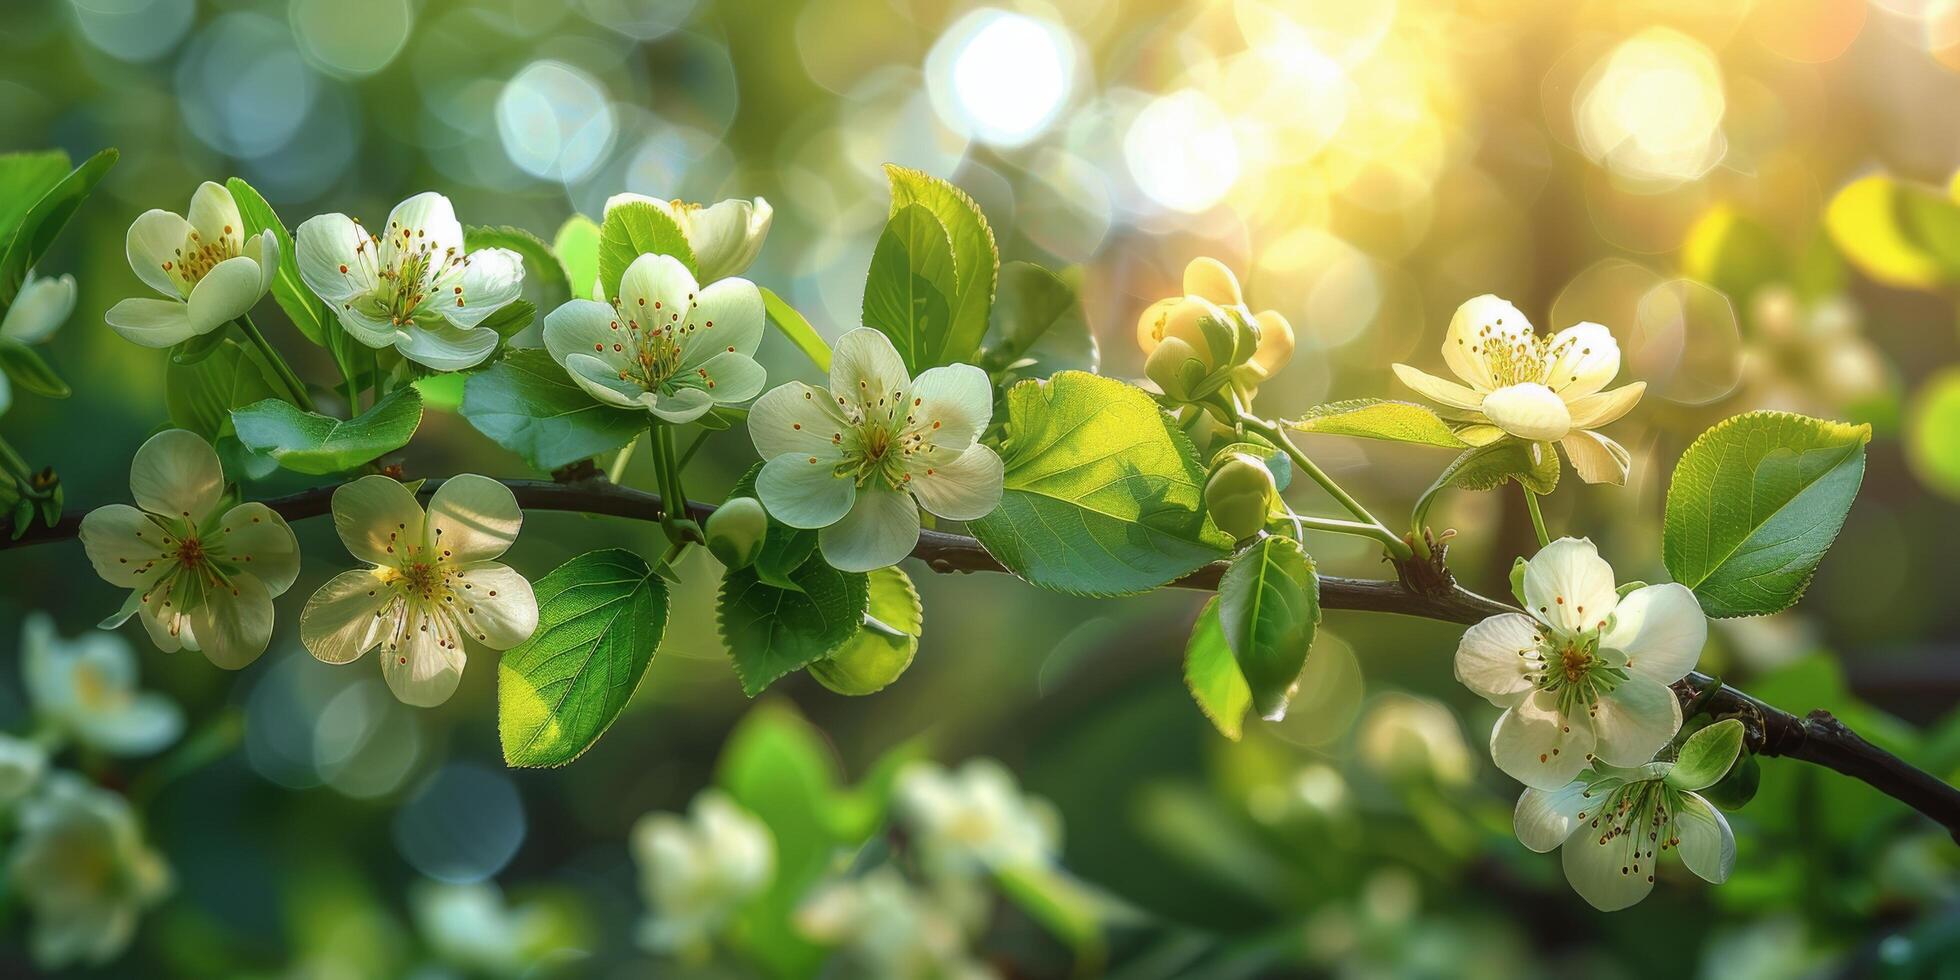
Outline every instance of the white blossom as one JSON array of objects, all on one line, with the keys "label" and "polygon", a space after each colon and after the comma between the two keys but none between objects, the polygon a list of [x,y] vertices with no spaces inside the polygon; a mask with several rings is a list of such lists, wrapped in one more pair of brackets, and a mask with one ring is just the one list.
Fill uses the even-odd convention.
[{"label": "white blossom", "polygon": [[28,946],[38,966],[51,970],[74,965],[102,966],[119,955],[133,938],[139,914],[168,893],[172,876],[162,857],[146,844],[135,815],[123,798],[66,772],[51,774],[19,810],[19,841],[12,847],[7,870],[10,891],[19,896],[34,914]]},{"label": "white blossom", "polygon": [[773,210],[766,200],[759,197],[752,200],[730,199],[710,205],[662,200],[638,194],[622,193],[607,199],[605,211],[625,203],[642,203],[652,205],[673,218],[686,237],[703,285],[744,272],[759,253],[771,225]]},{"label": "white blossom", "polygon": [[653,951],[672,953],[697,952],[709,943],[741,905],[767,889],[775,874],[775,843],[768,827],[717,790],[707,790],[695,796],[687,816],[657,812],[643,816],[632,830],[631,849],[640,870],[641,889],[650,908],[640,928],[640,944]]},{"label": "white blossom", "polygon": [[184,716],[177,704],[164,694],[139,689],[137,660],[127,643],[118,634],[96,631],[71,640],[60,637],[48,615],[36,612],[28,617],[22,630],[21,657],[25,686],[36,716],[43,724],[85,746],[112,754],[139,755],[155,752],[174,742],[183,732]]},{"label": "white blossom", "polygon": [[280,257],[277,239],[271,229],[246,238],[243,219],[232,193],[222,185],[205,181],[193,195],[187,217],[155,208],[139,216],[127,231],[126,256],[133,271],[147,285],[165,298],[128,298],[106,311],[105,320],[122,337],[143,346],[162,349],[216,329],[248,312],[269,289],[276,275]]}]

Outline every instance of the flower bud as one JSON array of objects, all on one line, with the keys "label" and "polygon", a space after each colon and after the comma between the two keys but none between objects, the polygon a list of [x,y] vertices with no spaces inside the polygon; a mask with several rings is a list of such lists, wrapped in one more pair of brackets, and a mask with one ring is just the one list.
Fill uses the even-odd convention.
[{"label": "flower bud", "polygon": [[1217,259],[1206,257],[1199,257],[1192,260],[1185,269],[1183,279],[1184,292],[1188,295],[1202,298],[1220,306],[1238,306],[1244,302],[1239,282],[1229,268]]},{"label": "flower bud", "polygon": [[1222,457],[1214,466],[1204,490],[1207,509],[1217,527],[1237,539],[1249,538],[1264,528],[1278,492],[1274,478],[1261,459],[1247,453],[1232,452]]},{"label": "flower bud", "polygon": [[1140,316],[1137,326],[1137,337],[1140,349],[1147,356],[1155,351],[1165,335],[1164,330],[1167,314],[1181,301],[1182,297],[1170,297],[1156,302],[1147,307]]},{"label": "flower bud", "polygon": [[746,568],[754,561],[766,538],[769,520],[761,503],[753,497],[733,497],[710,514],[705,526],[708,550],[728,569]]},{"label": "flower bud", "polygon": [[1163,321],[1164,339],[1176,338],[1182,340],[1203,358],[1207,372],[1233,362],[1235,349],[1240,345],[1239,330],[1234,318],[1214,304],[1195,296],[1185,296],[1169,309]]},{"label": "flower bud", "polygon": [[1167,396],[1179,401],[1192,401],[1199,396],[1198,389],[1210,371],[1210,367],[1190,344],[1178,337],[1166,337],[1147,359],[1145,369],[1146,375],[1162,389]]},{"label": "flower bud", "polygon": [[1269,310],[1259,313],[1255,318],[1258,326],[1256,349],[1246,365],[1256,381],[1268,380],[1289,362],[1295,349],[1295,334],[1288,320],[1276,311]]}]

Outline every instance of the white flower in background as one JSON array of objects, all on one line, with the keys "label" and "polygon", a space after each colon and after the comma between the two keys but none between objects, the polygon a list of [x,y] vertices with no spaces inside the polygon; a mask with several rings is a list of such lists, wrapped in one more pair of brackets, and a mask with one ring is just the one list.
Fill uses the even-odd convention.
[{"label": "white flower in background", "polygon": [[1654,887],[1657,857],[1673,850],[1691,871],[1711,883],[1722,884],[1733,869],[1736,842],[1724,815],[1697,792],[1722,779],[1741,748],[1741,722],[1731,720],[1699,730],[1683,747],[1677,762],[1657,762],[1630,769],[1601,765],[1582,773],[1579,779],[1551,790],[1530,788],[1521,795],[1514,814],[1514,828],[1521,843],[1540,854],[1562,846],[1562,862],[1569,884],[1590,904],[1604,912],[1626,908],[1642,900]]},{"label": "white flower in background", "polygon": [[551,909],[538,901],[509,905],[501,892],[492,882],[454,883],[428,881],[417,884],[409,893],[410,906],[423,939],[439,958],[474,975],[521,976],[555,952],[560,926]]},{"label": "white flower in background", "polygon": [[601,402],[620,407],[646,410],[662,420],[678,424],[693,421],[717,405],[748,401],[761,392],[767,374],[752,357],[764,330],[764,308],[758,289],[746,279],[725,279],[702,288],[682,264],[670,256],[646,254],[636,259],[621,277],[620,294],[611,304],[574,298],[547,316],[543,330],[544,345],[578,385]]},{"label": "white flower in background", "polygon": [[793,916],[796,928],[804,937],[835,949],[865,976],[890,977],[981,978],[997,975],[970,957],[966,935],[957,917],[936,905],[931,895],[913,887],[897,869],[886,864],[855,878],[832,880],[813,890]]},{"label": "white flower in background", "polygon": [[[0,316],[0,341],[10,341],[24,345],[41,343],[49,338],[71,315],[76,301],[76,283],[71,274],[53,278],[36,278],[30,269],[12,304]],[[5,372],[0,372],[0,413],[4,413],[11,405],[11,384]]]},{"label": "white flower in background", "polygon": [[51,970],[74,965],[102,966],[121,953],[133,937],[139,914],[160,900],[170,889],[170,872],[162,857],[146,845],[135,815],[123,798],[66,772],[49,775],[38,793],[23,802],[19,810],[20,837],[12,849],[7,870],[10,892],[25,902],[35,917],[28,945],[39,967]]},{"label": "white flower in background", "polygon": [[992,759],[973,759],[954,772],[928,762],[914,763],[899,775],[894,790],[894,812],[914,836],[925,864],[933,870],[955,875],[981,874],[995,870],[1051,863],[1059,847],[1060,823],[1058,814],[1046,800],[1022,794],[1011,772]]},{"label": "white flower in background", "polygon": [[1514,613],[1490,617],[1465,632],[1455,658],[1456,677],[1468,688],[1505,710],[1491,733],[1491,751],[1498,768],[1526,785],[1549,791],[1563,787],[1596,759],[1611,766],[1633,767],[1650,761],[1681,727],[1681,708],[1669,685],[1694,668],[1707,636],[1707,622],[1692,591],[1677,583],[1647,586],[1618,597],[1612,569],[1588,539],[1560,538],[1528,561],[1522,585],[1530,616]]},{"label": "white flower in background", "polygon": [[716,790],[705,790],[694,798],[688,816],[653,812],[642,817],[633,829],[630,846],[640,870],[642,891],[649,908],[639,933],[641,944],[654,952],[694,952],[705,946],[743,904],[767,889],[775,873],[775,843],[768,826]]},{"label": "white flower in background", "polygon": [[520,256],[507,248],[488,248],[466,253],[463,230],[447,197],[427,191],[401,202],[390,213],[386,229],[374,235],[349,216],[336,212],[312,217],[298,227],[295,246],[300,273],[307,285],[331,306],[350,335],[372,349],[394,346],[404,357],[438,371],[462,370],[482,362],[494,351],[499,339],[494,330],[477,329],[488,317],[520,296],[524,271]]},{"label": "white flower in background", "polygon": [[0,810],[4,810],[23,798],[34,788],[47,768],[48,758],[46,749],[38,743],[6,734],[0,734]]},{"label": "white flower in background", "polygon": [[1883,353],[1863,334],[1859,307],[1846,296],[1829,296],[1806,303],[1787,285],[1775,284],[1758,289],[1750,304],[1748,323],[1751,329],[1742,354],[1741,374],[1750,391],[1745,400],[1754,407],[1785,410],[1822,417],[1842,416],[1847,408],[1857,409],[1885,397],[1895,384]]},{"label": "white flower in background", "polygon": [[1447,706],[1434,700],[1393,692],[1376,699],[1360,722],[1358,741],[1361,758],[1380,773],[1400,778],[1431,778],[1444,785],[1464,785],[1470,780],[1476,763],[1462,735],[1457,717]]},{"label": "white flower in background", "polygon": [[486,477],[466,473],[446,480],[434,493],[426,513],[407,487],[386,476],[369,475],[337,488],[331,500],[336,531],[352,555],[374,567],[343,572],[322,586],[308,601],[299,619],[302,643],[319,661],[347,664],[379,645],[384,679],[400,701],[421,707],[443,704],[457,688],[465,665],[464,640],[472,640],[494,650],[507,650],[526,640],[538,625],[538,610],[532,586],[520,573],[496,560],[516,541],[523,514],[509,488]]},{"label": "white flower in background", "polygon": [[761,197],[751,200],[731,199],[707,206],[679,201],[665,201],[638,194],[622,193],[609,198],[605,205],[607,213],[619,205],[629,203],[650,204],[672,217],[684,232],[703,285],[744,272],[759,253],[770,227],[773,215],[772,207]]},{"label": "white flower in background", "polygon": [[798,381],[779,386],[756,401],[749,415],[750,434],[765,463],[756,480],[757,494],[770,514],[793,528],[820,528],[819,545],[827,562],[845,571],[867,571],[895,564],[912,551],[920,532],[919,507],[950,520],[975,520],[994,510],[1002,498],[1003,462],[993,450],[975,441],[992,419],[992,391],[985,372],[965,363],[931,368],[912,379],[888,337],[872,328],[857,328],[841,337],[834,348],[828,391]]},{"label": "white flower in background", "polygon": [[59,636],[52,621],[45,613],[34,613],[24,623],[21,645],[22,672],[35,715],[42,723],[88,747],[113,754],[140,755],[155,752],[174,742],[183,731],[184,719],[180,708],[164,694],[139,690],[136,658],[126,642],[117,634],[95,631],[70,641]]},{"label": "white flower in background", "polygon": [[120,301],[105,313],[107,323],[125,339],[145,347],[166,348],[195,336],[206,334],[247,313],[270,288],[279,264],[278,241],[270,228],[247,239],[243,221],[232,193],[220,184],[203,182],[190,200],[189,218],[155,208],[139,216],[127,232],[126,255],[133,272],[147,285],[167,298],[131,298]]},{"label": "white flower in background", "polygon": [[214,664],[229,669],[242,668],[263,653],[270,639],[274,615],[272,599],[284,593],[299,574],[298,544],[285,519],[262,503],[246,502],[223,510],[225,481],[219,457],[207,442],[187,430],[169,429],[152,437],[134,454],[130,485],[137,506],[114,504],[92,510],[82,521],[79,535],[96,572],[110,584],[134,590],[120,611],[102,624],[111,629],[137,613],[155,644],[164,651],[201,650]]},{"label": "white flower in background", "polygon": [[1593,430],[1623,417],[1639,400],[1646,387],[1643,381],[1603,391],[1619,370],[1621,352],[1608,329],[1596,323],[1581,323],[1549,336],[1539,336],[1525,316],[1506,300],[1486,294],[1462,303],[1451,320],[1443,347],[1444,362],[1467,386],[1444,380],[1403,364],[1394,364],[1396,375],[1413,390],[1457,413],[1458,435],[1473,445],[1486,445],[1507,435],[1532,442],[1559,442],[1578,474],[1588,483],[1624,484],[1630,465],[1630,453],[1617,442]]}]

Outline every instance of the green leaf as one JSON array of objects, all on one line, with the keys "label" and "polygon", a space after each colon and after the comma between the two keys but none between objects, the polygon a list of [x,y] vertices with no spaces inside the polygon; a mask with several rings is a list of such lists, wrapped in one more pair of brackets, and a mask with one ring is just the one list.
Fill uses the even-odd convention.
[{"label": "green leaf", "polygon": [[602,226],[598,252],[599,278],[605,297],[617,296],[625,270],[643,254],[660,254],[674,257],[693,274],[699,276],[695,259],[682,227],[668,214],[649,202],[633,201],[614,206],[607,212]]},{"label": "green leaf", "polygon": [[552,248],[566,275],[571,294],[575,298],[593,298],[599,277],[599,254],[602,231],[599,225],[583,214],[573,214],[560,228],[554,237]]},{"label": "green leaf", "polygon": [[1227,641],[1220,622],[1217,596],[1211,596],[1194,625],[1185,650],[1184,681],[1198,707],[1222,735],[1234,741],[1241,739],[1244,714],[1251,705],[1252,693]]},{"label": "green leaf", "polygon": [[988,551],[1011,571],[1036,585],[1071,594],[1105,596],[1133,594],[1161,586],[1229,552],[1231,544],[1204,516],[1201,496],[1206,473],[1184,433],[1169,424],[1154,400],[1140,389],[1115,380],[1067,370],[1045,380],[1020,382],[1007,391],[1003,502],[994,512],[966,526]]},{"label": "green leaf", "polygon": [[1268,535],[1249,547],[1232,562],[1219,583],[1218,612],[1220,627],[1250,690],[1253,707],[1269,721],[1282,718],[1313,641],[1320,616],[1317,578],[1312,561],[1293,538]]},{"label": "green leaf", "polygon": [[192,337],[171,348],[170,359],[171,364],[184,365],[194,364],[215,352],[226,340],[225,331],[215,330]]},{"label": "green leaf", "polygon": [[1363,398],[1324,404],[1310,409],[1297,419],[1288,420],[1287,425],[1296,431],[1358,437],[1462,450],[1467,446],[1432,409],[1415,403],[1374,398]]},{"label": "green leaf", "polygon": [[1664,778],[1668,785],[1678,790],[1691,791],[1700,790],[1719,782],[1728,772],[1742,751],[1744,732],[1740,719],[1731,718],[1704,727],[1689,737],[1683,745],[1673,766]]},{"label": "green leaf", "polygon": [[72,164],[66,151],[54,150],[0,154],[0,250],[11,241],[28,211],[71,170]]},{"label": "green leaf", "polygon": [[479,325],[480,329],[490,329],[503,339],[508,340],[514,335],[528,327],[536,318],[536,308],[530,301],[519,299],[509,303],[487,316]]},{"label": "green leaf", "polygon": [[945,230],[951,245],[957,279],[956,289],[947,295],[952,311],[951,329],[941,348],[940,364],[972,360],[986,333],[999,269],[999,258],[994,236],[982,212],[969,196],[950,183],[915,170],[888,164],[886,170],[891,186],[893,215],[910,205],[920,205],[931,211]]},{"label": "green leaf", "polygon": [[602,405],[574,383],[564,369],[543,350],[514,350],[485,370],[469,375],[460,412],[474,427],[501,446],[521,456],[532,468],[546,472],[620,447],[646,429],[650,418],[646,413]]},{"label": "green leaf", "polygon": [[863,322],[887,335],[914,376],[932,365],[964,359],[960,356],[944,357],[952,327],[951,297],[957,286],[953,255],[945,228],[928,209],[914,204],[895,211],[882,232],[870,264],[863,301]]},{"label": "green leaf", "polygon": [[1017,379],[1047,377],[1061,370],[1079,370],[1095,374],[1099,367],[1099,349],[1084,315],[1075,289],[1053,272],[1028,262],[1009,262],[1001,268],[998,301],[993,310],[993,324],[987,336],[986,367]]},{"label": "green leaf", "polygon": [[498,727],[506,764],[516,767],[552,767],[567,764],[591,747],[618,717],[641,680],[661,640],[668,614],[668,590],[642,557],[618,548],[584,553],[557,568],[535,583],[539,626],[527,641],[502,656],[498,673]]},{"label": "green leaf", "polygon": [[231,411],[278,396],[274,375],[257,351],[225,338],[208,356],[190,364],[172,362],[166,370],[165,387],[169,420],[174,427],[190,430],[211,442],[232,432]]},{"label": "green leaf", "polygon": [[1760,223],[1740,213],[1731,205],[1716,205],[1702,216],[1689,231],[1682,252],[1683,271],[1690,277],[1706,282],[1728,295],[1738,308],[1747,309],[1748,300],[1761,286],[1788,279],[1789,258],[1772,232]]},{"label": "green leaf", "polygon": [[909,667],[917,650],[923,624],[922,602],[908,575],[896,565],[867,573],[868,598],[867,615],[880,625],[867,623],[835,650],[805,668],[824,686],[835,693],[851,696],[868,695],[889,686]]},{"label": "green leaf", "polygon": [[71,393],[70,388],[34,349],[11,338],[0,337],[0,370],[24,390],[46,398],[67,398]]},{"label": "green leaf", "polygon": [[1795,604],[1842,525],[1862,480],[1870,427],[1823,421],[1789,413],[1752,412],[1726,420],[1701,435],[1686,451],[1674,471],[1668,492],[1663,533],[1664,560],[1674,579],[1694,589],[1708,615],[1722,617],[1770,614]]},{"label": "green leaf", "polygon": [[341,420],[302,410],[279,398],[269,398],[231,412],[234,429],[241,443],[249,449],[270,455],[285,469],[312,475],[336,474],[359,466],[408,444],[420,423],[423,414],[420,396],[413,386],[403,386],[388,394],[366,411],[350,420]]},{"label": "green leaf", "polygon": [[545,309],[555,309],[573,297],[570,282],[565,268],[546,243],[529,231],[513,226],[472,226],[465,229],[465,247],[470,253],[483,248],[500,247],[516,252],[522,259],[527,283],[535,286],[538,305]]},{"label": "green leaf", "polygon": [[[242,178],[232,177],[225,183],[240,211],[246,237],[258,236],[268,229],[273,231],[280,252],[278,268],[271,289],[274,300],[299,332],[314,344],[332,348],[334,335],[340,332],[338,321],[326,305],[305,285],[298,268],[294,239],[274,210],[259,192]],[[348,349],[344,348],[334,350],[337,363]]]},{"label": "green leaf", "polygon": [[1000,870],[995,880],[1003,895],[1072,951],[1077,960],[1077,976],[1099,975],[1107,954],[1102,928],[1102,911],[1108,904],[1082,883],[1056,867],[1040,864],[1026,864]]},{"label": "green leaf", "polygon": [[15,300],[28,272],[48,250],[70,219],[117,160],[118,150],[104,149],[88,159],[45,191],[21,217],[15,233],[7,242],[4,254],[0,254],[0,309],[10,306]]},{"label": "green leaf", "polygon": [[754,566],[728,572],[723,578],[717,606],[719,628],[745,693],[753,698],[780,677],[804,667],[836,650],[859,630],[868,605],[868,582],[866,574],[841,572],[814,555],[791,574],[796,589],[785,589],[760,580]]},{"label": "green leaf", "polygon": [[825,341],[802,315],[771,290],[759,287],[768,320],[822,372],[829,373],[831,359],[831,350]]},{"label": "green leaf", "polygon": [[1486,446],[1469,449],[1451,461],[1437,480],[1437,484],[1475,491],[1492,490],[1512,480],[1542,496],[1553,492],[1559,481],[1561,466],[1550,443],[1531,443],[1507,437]]},{"label": "green leaf", "polygon": [[1940,190],[1874,174],[1855,181],[1838,191],[1825,210],[1824,221],[1833,241],[1848,260],[1873,280],[1895,287],[1931,290],[1960,276],[1960,206]]}]

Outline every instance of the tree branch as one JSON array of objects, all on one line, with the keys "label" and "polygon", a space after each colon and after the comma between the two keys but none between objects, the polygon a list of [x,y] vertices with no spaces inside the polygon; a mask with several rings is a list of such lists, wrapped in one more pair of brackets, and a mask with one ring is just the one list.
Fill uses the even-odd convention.
[{"label": "tree branch", "polygon": [[[1960,843],[1960,791],[1860,737],[1827,711],[1817,710],[1802,718],[1727,686],[1697,671],[1673,685],[1684,706],[1707,695],[1702,707],[1716,716],[1742,719],[1750,748],[1760,754],[1806,761],[1863,781],[1941,824]],[[1397,565],[1399,581],[1320,576],[1321,608],[1390,613],[1468,625],[1493,615],[1522,611],[1457,586],[1442,561],[1443,549],[1437,548],[1431,561],[1414,560]],[[521,507],[530,510],[577,512],[648,521],[659,521],[664,510],[660,496],[596,479],[567,483],[527,480],[506,480]],[[912,554],[938,573],[1009,571],[972,537],[925,529]],[[291,522],[329,514],[334,486],[314,488],[262,501]],[[0,539],[0,551],[76,537],[82,515],[70,512],[52,527],[36,525],[16,540]],[[1214,561],[1171,584],[1180,588],[1215,592],[1227,563]],[[689,501],[686,516],[704,521],[714,505]],[[441,482],[429,480],[418,493],[426,499]]]}]

